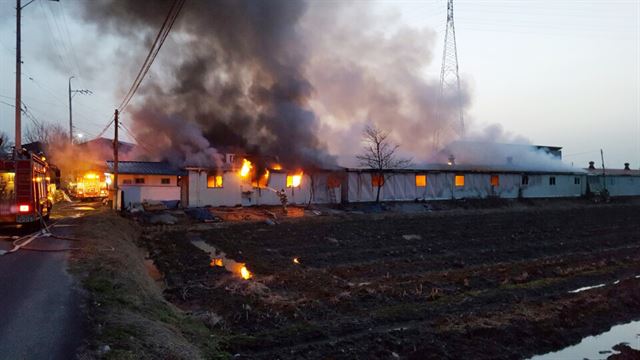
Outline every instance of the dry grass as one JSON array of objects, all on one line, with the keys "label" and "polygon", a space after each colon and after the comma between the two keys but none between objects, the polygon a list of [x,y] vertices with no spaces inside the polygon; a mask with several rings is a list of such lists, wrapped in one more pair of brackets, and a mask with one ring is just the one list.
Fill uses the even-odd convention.
[{"label": "dry grass", "polygon": [[[141,229],[133,223],[106,210],[90,215],[80,220],[80,226],[75,229],[74,236],[84,239],[83,250],[75,255],[71,267],[72,271],[77,274],[88,294],[88,309],[91,332],[89,343],[79,356],[84,359],[100,358],[113,359],[183,359],[224,358],[228,355],[218,352],[216,341],[202,321],[185,314],[163,298],[161,289],[149,275],[144,265],[145,253],[134,243],[141,233]],[[103,351],[105,344],[111,348],[108,352]]]}]

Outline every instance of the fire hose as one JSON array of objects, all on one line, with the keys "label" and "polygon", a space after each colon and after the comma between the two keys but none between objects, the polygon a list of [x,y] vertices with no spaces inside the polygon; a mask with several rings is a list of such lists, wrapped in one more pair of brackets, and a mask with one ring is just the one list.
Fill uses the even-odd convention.
[{"label": "fire hose", "polygon": [[46,237],[50,237],[62,240],[71,241],[82,241],[79,239],[56,235],[51,232],[49,228],[54,226],[58,221],[51,224],[46,224],[39,210],[38,213],[40,216],[41,229],[30,234],[20,237],[12,242],[13,248],[9,250],[0,250],[0,255],[4,255],[13,253],[19,250],[49,252],[57,252],[79,250],[82,248],[78,247],[70,247],[57,249],[53,249],[26,247],[28,245],[37,238]]}]

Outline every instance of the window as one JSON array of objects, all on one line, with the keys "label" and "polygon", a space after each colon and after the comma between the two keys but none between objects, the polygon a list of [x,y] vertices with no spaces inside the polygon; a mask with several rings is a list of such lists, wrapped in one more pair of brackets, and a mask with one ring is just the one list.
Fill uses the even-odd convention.
[{"label": "window", "polygon": [[524,185],[528,185],[529,183],[529,177],[527,175],[523,175],[522,177],[521,184]]},{"label": "window", "polygon": [[574,179],[574,183],[575,185],[579,185],[580,183],[580,179],[579,177],[575,177]]},{"label": "window", "polygon": [[491,186],[499,186],[499,176],[497,175],[492,175],[490,181]]},{"label": "window", "polygon": [[145,179],[143,178],[135,178],[134,180],[135,184],[143,184],[145,183]]},{"label": "window", "polygon": [[371,182],[373,187],[379,187],[383,186],[385,181],[384,179],[384,175],[380,174],[372,174],[371,177]]},{"label": "window", "polygon": [[556,180],[555,176],[551,176],[550,178],[549,176],[549,185],[551,186],[555,186],[556,184]]},{"label": "window", "polygon": [[210,188],[222,188],[223,186],[223,176],[221,175],[217,175],[213,174],[207,176],[207,187]]},{"label": "window", "polygon": [[287,175],[286,180],[286,187],[290,188],[292,187],[296,187],[300,186],[302,177],[302,175],[297,174],[299,175]]},{"label": "window", "polygon": [[123,181],[123,185],[128,185],[132,184],[132,180],[130,179],[124,179]]},{"label": "window", "polygon": [[427,183],[427,176],[423,174],[417,174],[415,177],[415,183],[416,187],[426,187]]},{"label": "window", "polygon": [[464,175],[456,175],[455,178],[455,186],[458,187],[463,187],[465,183],[465,180]]},{"label": "window", "polygon": [[166,185],[170,184],[170,178],[161,178],[161,184]]}]

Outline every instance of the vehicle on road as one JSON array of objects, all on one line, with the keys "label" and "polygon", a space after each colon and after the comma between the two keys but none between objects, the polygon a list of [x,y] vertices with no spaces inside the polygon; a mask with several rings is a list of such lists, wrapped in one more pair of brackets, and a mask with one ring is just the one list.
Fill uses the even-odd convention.
[{"label": "vehicle on road", "polygon": [[48,174],[48,164],[45,157],[31,153],[23,153],[0,159],[0,223],[15,223],[20,224],[37,222],[41,219],[48,220],[52,206],[52,201],[49,195],[49,188],[50,178]]},{"label": "vehicle on road", "polygon": [[100,175],[100,173],[95,171],[90,171],[76,177],[76,181],[72,189],[72,194],[75,199],[92,201],[93,200],[101,200],[107,197],[108,193],[108,178],[104,175]]}]

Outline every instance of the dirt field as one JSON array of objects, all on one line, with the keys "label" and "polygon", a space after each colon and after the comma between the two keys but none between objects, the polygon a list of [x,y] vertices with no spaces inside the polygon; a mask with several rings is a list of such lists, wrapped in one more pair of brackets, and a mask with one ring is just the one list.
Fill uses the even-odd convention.
[{"label": "dirt field", "polygon": [[[306,217],[268,226],[265,222],[203,226],[186,231],[147,231],[142,240],[166,281],[165,297],[181,308],[205,320],[212,331],[222,338],[221,348],[242,358],[291,359],[449,358],[454,359],[523,358],[565,347],[587,335],[607,330],[611,325],[640,318],[640,206],[637,202],[605,205],[536,206],[511,209],[432,212],[428,214],[386,216],[382,214]],[[221,267],[210,266],[212,256],[192,244],[201,239],[225,252],[229,258],[244,263],[254,276],[247,281]],[[603,283],[607,286],[573,293],[569,291]]]}]

